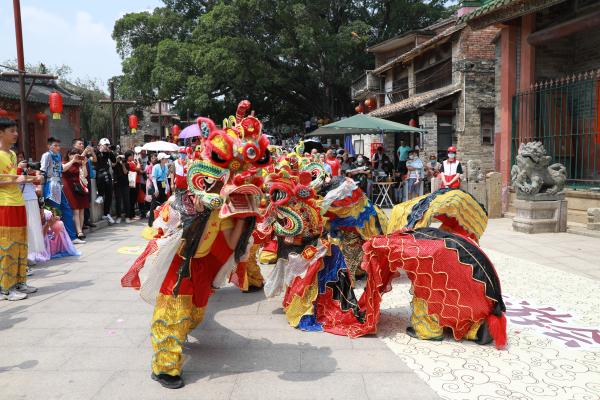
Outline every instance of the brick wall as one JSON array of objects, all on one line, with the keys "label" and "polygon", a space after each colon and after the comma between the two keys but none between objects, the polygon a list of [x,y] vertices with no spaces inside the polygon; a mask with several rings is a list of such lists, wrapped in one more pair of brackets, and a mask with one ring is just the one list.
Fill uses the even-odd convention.
[{"label": "brick wall", "polygon": [[428,130],[423,135],[422,151],[420,153],[421,158],[426,159],[428,154],[437,154],[437,150],[438,146],[437,141],[437,115],[433,112],[428,112],[424,114],[419,116],[419,125]]},{"label": "brick wall", "polygon": [[459,41],[459,50],[462,58],[473,60],[495,60],[495,50],[492,42],[499,31],[499,29],[493,26],[488,27],[483,29],[474,31],[468,26],[461,33]]},{"label": "brick wall", "polygon": [[[537,81],[560,77],[600,68],[600,26],[536,46],[536,54],[535,77]],[[539,30],[553,26],[570,19],[583,15],[588,12],[584,10],[576,14],[574,6],[575,2],[571,0],[546,9],[536,14],[536,29]]]},{"label": "brick wall", "polygon": [[537,81],[564,76],[571,71],[571,62],[572,46],[571,41],[567,38],[563,38],[547,44],[536,46],[535,79]]},{"label": "brick wall", "polygon": [[600,68],[600,27],[597,27],[590,30],[578,33],[573,38],[574,44],[573,48],[575,53],[571,59],[573,60],[573,69],[572,73],[580,73]]},{"label": "brick wall", "polygon": [[499,31],[497,27],[491,26],[474,32],[469,26],[462,31],[454,50],[453,70],[461,76],[464,83],[464,87],[457,101],[456,116],[456,130],[458,154],[458,158],[464,163],[470,159],[476,159],[481,160],[483,171],[487,172],[495,170],[494,159],[494,145],[482,145],[481,141],[480,120],[480,112],[481,108],[495,109],[497,102],[495,95],[496,89],[496,48],[493,42]]}]

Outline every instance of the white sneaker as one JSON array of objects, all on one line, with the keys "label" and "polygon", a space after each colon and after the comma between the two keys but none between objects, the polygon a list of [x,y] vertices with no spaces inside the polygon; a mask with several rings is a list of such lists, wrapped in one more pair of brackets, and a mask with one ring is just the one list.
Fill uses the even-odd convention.
[{"label": "white sneaker", "polygon": [[27,298],[28,294],[19,292],[14,289],[11,289],[7,292],[0,292],[0,299],[4,300],[15,301],[21,300]]},{"label": "white sneaker", "polygon": [[119,224],[122,222],[122,218],[120,217],[119,216],[116,220],[116,223]]},{"label": "white sneaker", "polygon": [[129,218],[126,218],[125,221],[126,223],[130,223],[133,221]]},{"label": "white sneaker", "polygon": [[15,286],[15,290],[21,293],[29,294],[37,292],[38,289],[35,287],[30,286],[25,283],[20,283],[22,284],[18,284]]},{"label": "white sneaker", "polygon": [[77,238],[71,241],[73,242],[71,243],[76,244],[84,244],[87,242],[81,239]]},{"label": "white sneaker", "polygon": [[102,196],[98,196],[95,201],[98,204],[103,204],[103,200],[104,201]]},{"label": "white sneaker", "polygon": [[111,223],[111,225],[115,223],[115,221],[114,220],[110,214],[106,214],[108,215],[103,216],[103,219],[107,220],[110,225]]},{"label": "white sneaker", "polygon": [[33,272],[31,268],[27,267],[26,270],[26,276],[32,276],[33,274]]}]

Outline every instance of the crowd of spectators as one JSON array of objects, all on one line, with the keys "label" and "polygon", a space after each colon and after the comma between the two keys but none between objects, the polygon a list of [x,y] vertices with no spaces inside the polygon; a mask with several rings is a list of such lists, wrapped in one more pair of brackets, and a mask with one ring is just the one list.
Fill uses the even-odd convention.
[{"label": "crowd of spectators", "polygon": [[[22,152],[16,154],[17,175],[28,177],[17,181],[27,211],[27,240],[28,244],[27,265],[27,275],[32,273],[31,266],[56,258],[80,255],[80,245],[85,245],[87,237],[97,224],[92,220],[94,201],[102,219],[109,225],[125,223],[147,218],[150,226],[152,222],[152,211],[166,200],[175,181],[177,154],[155,153],[149,154],[140,147],[124,151],[118,146],[113,146],[108,139],[104,138],[94,145],[75,138],[66,150],[59,139],[50,136],[47,143],[47,150],[38,162],[26,160]],[[25,297],[22,292],[14,292],[10,300],[18,300]],[[97,185],[91,184],[94,179]]]}]

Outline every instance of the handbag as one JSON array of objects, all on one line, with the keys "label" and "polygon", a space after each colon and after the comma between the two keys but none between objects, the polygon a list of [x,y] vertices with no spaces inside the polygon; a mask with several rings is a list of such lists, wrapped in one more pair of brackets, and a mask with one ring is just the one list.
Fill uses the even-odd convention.
[{"label": "handbag", "polygon": [[85,188],[85,186],[79,182],[74,182],[73,185],[73,190],[76,194],[83,195],[87,194],[87,188]]},{"label": "handbag", "polygon": [[131,188],[135,188],[136,186],[136,184],[137,172],[133,171],[128,171],[128,175],[129,187]]}]

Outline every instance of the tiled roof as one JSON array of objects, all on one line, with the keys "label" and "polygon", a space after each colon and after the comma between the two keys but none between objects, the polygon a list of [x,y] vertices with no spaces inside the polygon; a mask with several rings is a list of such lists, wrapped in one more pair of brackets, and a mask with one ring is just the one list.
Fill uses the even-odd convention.
[{"label": "tiled roof", "polygon": [[[497,23],[503,20],[511,19],[519,16],[540,10],[565,1],[567,0],[493,0],[463,16],[459,20],[459,22],[471,22],[479,19],[482,17],[491,17],[498,13]],[[490,21],[490,24],[495,22],[497,21]]]},{"label": "tiled roof", "polygon": [[471,12],[461,17],[459,21],[465,22],[476,18],[480,16],[508,6],[514,4],[524,1],[522,0],[493,0],[482,6],[477,8]]},{"label": "tiled roof", "polygon": [[[35,82],[26,101],[34,103],[48,104],[49,94],[55,91],[59,92],[63,99],[63,104],[69,106],[74,106],[81,105],[82,98],[71,93],[53,81],[47,82]],[[20,94],[19,83],[17,78],[7,77],[0,77],[0,98],[6,98],[15,100],[19,100]],[[31,84],[31,79],[26,79],[26,92]]]},{"label": "tiled roof", "polygon": [[398,102],[383,106],[372,111],[367,115],[383,118],[393,115],[397,113],[411,111],[435,102],[442,99],[450,96],[461,91],[461,84],[453,84],[442,88],[429,91],[418,95],[412,96],[407,99]]},{"label": "tiled roof", "polygon": [[383,65],[373,70],[372,73],[379,74],[389,69],[393,66],[399,63],[405,63],[413,59],[427,50],[432,47],[443,43],[450,38],[452,34],[464,28],[465,24],[459,24],[451,26],[437,35],[415,47],[411,50],[395,58]]}]

